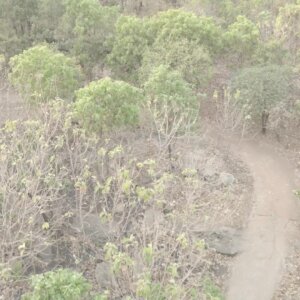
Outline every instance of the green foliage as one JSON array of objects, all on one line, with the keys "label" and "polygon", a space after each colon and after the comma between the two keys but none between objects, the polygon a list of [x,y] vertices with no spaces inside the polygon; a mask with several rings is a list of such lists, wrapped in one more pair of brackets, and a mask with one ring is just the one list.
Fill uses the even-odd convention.
[{"label": "green foliage", "polygon": [[204,284],[204,292],[208,300],[223,300],[225,299],[220,290],[211,279],[207,278],[204,281],[203,286]]},{"label": "green foliage", "polygon": [[32,277],[32,284],[33,292],[27,294],[22,297],[23,300],[79,300],[88,293],[90,289],[90,285],[84,277],[80,274],[74,271],[66,269],[58,269],[60,270],[48,272],[40,275],[36,275]]},{"label": "green foliage", "polygon": [[0,52],[5,53],[8,57],[15,54],[20,52],[24,49],[30,46],[32,42],[32,33],[34,26],[34,19],[38,11],[38,0],[0,0],[0,5],[1,9],[0,16]]},{"label": "green foliage", "polygon": [[258,27],[251,21],[244,16],[238,16],[236,22],[228,26],[228,30],[224,36],[225,42],[227,46],[227,50],[232,54],[237,55],[239,63],[243,63],[251,58],[259,44],[259,35],[260,35]]},{"label": "green foliage", "polygon": [[108,61],[114,72],[118,77],[123,79],[135,81],[137,80],[137,71],[141,65],[141,62],[149,41],[143,20],[136,17],[128,16],[122,16],[118,21],[116,25],[116,32],[115,39],[112,51],[108,57]]},{"label": "green foliage", "polygon": [[57,97],[69,99],[72,98],[74,91],[79,87],[81,76],[80,69],[75,64],[72,59],[67,57],[61,53],[53,50],[46,45],[40,45],[29,49],[18,55],[11,58],[10,63],[11,68],[10,81],[25,99],[31,104],[35,104],[52,100]]},{"label": "green foliage", "polygon": [[178,9],[176,10],[170,10],[159,13],[155,16],[149,19],[147,23],[147,28],[150,37],[158,43],[165,42],[172,43],[176,41],[184,40],[195,41],[207,49],[212,53],[216,53],[222,48],[221,31],[212,18],[204,17],[199,17],[192,13]]},{"label": "green foliage", "polygon": [[66,0],[66,10],[60,30],[62,35],[61,39],[65,40],[69,49],[79,60],[87,72],[91,71],[92,67],[98,63],[102,63],[107,54],[111,51],[112,45],[112,40],[114,33],[115,24],[119,16],[118,7],[108,7],[100,5],[98,0]]},{"label": "green foliage", "polygon": [[8,58],[23,51],[25,49],[30,47],[34,44],[46,41],[46,42],[51,43],[56,42],[55,37],[55,32],[57,27],[64,12],[64,8],[63,1],[57,0],[0,0],[0,5],[1,9],[0,16],[0,52],[3,52]]},{"label": "green foliage", "polygon": [[157,42],[145,53],[142,66],[140,70],[140,75],[141,81],[145,81],[148,77],[154,67],[158,67],[160,65],[166,65],[175,70],[179,71],[187,82],[191,84],[197,89],[204,88],[212,77],[212,61],[207,50],[197,44],[197,42],[182,39],[171,43],[169,41],[163,42]]},{"label": "green foliage", "polygon": [[287,50],[283,48],[282,44],[277,40],[273,39],[266,42],[260,44],[257,48],[254,55],[253,56],[253,62],[264,65],[272,64],[276,64],[280,65],[284,63],[288,56]]},{"label": "green foliage", "polygon": [[36,14],[33,19],[34,23],[33,30],[32,34],[34,38],[34,43],[38,42],[57,43],[56,36],[56,32],[58,25],[60,22],[62,17],[65,12],[65,5],[64,1],[58,0],[38,0],[38,10]]},{"label": "green foliage", "polygon": [[[117,23],[115,40],[112,52],[109,56],[109,62],[115,74],[120,78],[135,81],[137,80],[137,72],[143,63],[142,71],[148,75],[151,70],[145,66],[152,60],[154,67],[163,64],[171,66],[187,75],[187,80],[199,86],[210,77],[210,66],[211,62],[210,55],[214,55],[220,51],[222,47],[221,30],[211,18],[202,17],[198,17],[194,14],[180,10],[167,10],[145,20],[134,17],[121,17]],[[200,78],[201,70],[208,67],[207,75]],[[197,76],[195,76],[197,66],[199,67]],[[190,69],[193,60],[195,63],[192,69]]]},{"label": "green foliage", "polygon": [[286,100],[289,96],[291,91],[291,78],[292,74],[289,68],[275,65],[247,68],[238,73],[238,75],[232,80],[232,88],[238,93],[241,104],[246,106],[249,113],[254,117],[261,117],[262,113],[270,111],[278,102]]},{"label": "green foliage", "polygon": [[127,83],[120,81],[114,81],[109,78],[105,78],[98,81],[92,82],[87,86],[77,91],[76,96],[75,110],[79,119],[87,130],[95,132],[102,132],[113,128],[138,124],[139,106],[142,95],[139,89],[136,88]]},{"label": "green foliage", "polygon": [[299,50],[300,44],[300,3],[296,4],[288,4],[280,8],[279,13],[277,17],[275,27],[276,33],[280,40],[286,44],[288,48],[292,51],[293,54],[296,54],[297,50]]},{"label": "green foliage", "polygon": [[182,109],[191,108],[195,107],[196,99],[191,88],[189,84],[185,82],[179,72],[170,70],[167,66],[161,65],[153,70],[149,77],[148,81],[144,84],[146,94],[154,101],[159,101],[158,105],[164,106],[162,105],[168,104],[177,106],[177,109]]},{"label": "green foliage", "polygon": [[158,128],[159,133],[164,135],[175,134],[181,130],[185,126],[188,128],[197,115],[197,100],[189,84],[184,80],[179,72],[171,70],[166,65],[161,65],[153,70],[149,77],[148,81],[144,85],[147,101],[148,109],[151,111],[154,123],[156,123],[156,128]]}]

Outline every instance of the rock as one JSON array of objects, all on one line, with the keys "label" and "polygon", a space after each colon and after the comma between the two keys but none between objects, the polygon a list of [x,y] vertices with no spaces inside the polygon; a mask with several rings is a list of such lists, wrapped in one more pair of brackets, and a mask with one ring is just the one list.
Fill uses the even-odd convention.
[{"label": "rock", "polygon": [[233,256],[241,252],[241,240],[242,234],[241,230],[233,228],[227,227],[222,227],[218,229],[211,232],[205,240],[207,244],[209,247],[214,249],[219,253],[224,255]]},{"label": "rock", "polygon": [[232,174],[224,172],[221,172],[219,178],[219,182],[220,184],[225,186],[229,186],[233,185],[236,180],[234,176]]},{"label": "rock", "polygon": [[116,280],[111,269],[111,265],[109,263],[105,262],[100,262],[102,263],[97,264],[95,270],[95,277],[100,289],[109,289],[117,286]]},{"label": "rock", "polygon": [[94,242],[100,245],[104,245],[107,241],[115,236],[116,232],[116,225],[112,222],[102,222],[99,215],[90,213],[83,212],[84,216],[82,220],[77,215],[72,221],[72,226],[76,231],[81,233],[87,236]]}]

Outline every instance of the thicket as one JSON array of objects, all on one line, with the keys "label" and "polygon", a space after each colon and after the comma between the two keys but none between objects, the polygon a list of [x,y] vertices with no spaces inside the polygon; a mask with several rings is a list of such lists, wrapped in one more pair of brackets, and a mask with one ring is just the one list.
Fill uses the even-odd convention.
[{"label": "thicket", "polygon": [[[33,289],[24,299],[53,299],[59,297],[65,286],[73,286],[74,292],[61,299],[76,299],[86,294],[98,300],[124,296],[147,299],[200,299],[203,294],[212,299],[221,299],[219,292],[205,276],[207,265],[204,261],[205,251],[203,242],[194,238],[186,228],[176,229],[174,224],[187,222],[196,205],[195,191],[199,186],[195,170],[177,170],[172,148],[178,137],[193,131],[201,122],[201,106],[210,106],[218,119],[217,123],[225,129],[242,130],[258,127],[266,133],[270,119],[275,116],[288,114],[292,120],[299,120],[300,25],[300,0],[281,1],[257,0],[242,1],[224,0],[126,0],[122,1],[70,0],[0,0],[0,55],[1,73],[8,74],[10,82],[28,103],[36,107],[37,117],[23,122],[8,121],[0,132],[0,281],[8,283],[37,272],[51,271],[33,279]],[[94,257],[101,257],[100,262],[108,264],[113,285],[105,288],[95,285],[98,295],[88,288],[81,274],[62,271],[52,272],[53,265],[83,270],[77,266],[87,261],[94,264]],[[122,133],[127,131],[147,140],[155,140],[159,146],[158,157],[140,161],[126,149],[111,140],[116,137],[127,142]],[[90,241],[85,233],[86,218],[97,215],[106,233],[97,244]],[[149,210],[162,217],[157,226],[146,220]],[[52,264],[44,263],[50,255]],[[50,290],[42,288],[51,284]],[[70,276],[75,282],[67,281]]]}]

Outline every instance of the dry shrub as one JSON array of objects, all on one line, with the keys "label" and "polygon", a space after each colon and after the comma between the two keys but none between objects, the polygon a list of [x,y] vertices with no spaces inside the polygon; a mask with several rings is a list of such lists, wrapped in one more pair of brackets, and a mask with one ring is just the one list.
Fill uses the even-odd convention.
[{"label": "dry shrub", "polygon": [[[140,161],[124,147],[107,139],[88,134],[74,123],[70,107],[58,101],[46,107],[38,120],[7,122],[0,132],[0,267],[0,281],[3,287],[9,283],[17,289],[17,281],[33,273],[50,270],[56,267],[72,267],[85,272],[86,276],[94,282],[94,289],[98,291],[109,290],[111,299],[128,296],[155,299],[200,299],[203,295],[203,276],[208,273],[210,263],[206,261],[207,252],[204,242],[190,230],[191,220],[195,220],[198,215],[199,189],[203,186],[196,170],[175,168],[172,172],[158,160],[147,159]],[[110,280],[113,284],[105,287],[100,283],[95,283],[94,272],[95,266],[102,262],[108,263],[112,274]]]},{"label": "dry shrub", "polygon": [[248,133],[253,123],[250,116],[247,113],[248,109],[246,105],[241,105],[240,100],[237,94],[232,94],[228,88],[223,88],[220,93],[215,92],[213,98],[216,110],[216,121],[217,127],[221,129],[222,131],[226,131],[230,133],[238,133],[242,136]]}]

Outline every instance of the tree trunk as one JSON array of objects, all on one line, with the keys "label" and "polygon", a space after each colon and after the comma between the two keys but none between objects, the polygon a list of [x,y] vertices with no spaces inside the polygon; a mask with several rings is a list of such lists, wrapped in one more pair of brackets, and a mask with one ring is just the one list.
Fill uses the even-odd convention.
[{"label": "tree trunk", "polygon": [[269,116],[269,112],[268,112],[264,110],[262,114],[262,134],[264,134],[265,136],[267,129],[267,125]]}]

